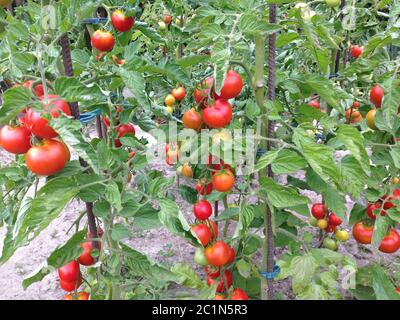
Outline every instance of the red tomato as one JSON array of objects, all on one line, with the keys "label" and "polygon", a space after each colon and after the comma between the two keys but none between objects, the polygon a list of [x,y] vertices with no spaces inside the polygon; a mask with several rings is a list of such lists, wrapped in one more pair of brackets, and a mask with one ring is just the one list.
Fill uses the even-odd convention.
[{"label": "red tomato", "polygon": [[72,292],[73,293],[70,293],[65,296],[64,296],[63,300],[89,300],[89,293],[85,292],[77,292],[76,294]]},{"label": "red tomato", "polygon": [[211,226],[212,238],[211,240],[213,240],[217,238],[218,236],[218,227],[215,221],[213,220],[209,220]]},{"label": "red tomato", "polygon": [[80,274],[79,277],[79,279],[73,281],[67,282],[69,281],[65,281],[61,279],[60,280],[60,285],[62,289],[69,292],[74,291],[74,290],[79,288],[82,283],[82,279]]},{"label": "red tomato", "polygon": [[[113,27],[118,31],[122,32],[126,32],[130,30],[134,24],[134,17],[132,16],[127,17],[121,10],[117,10],[112,13],[111,19]],[[99,50],[102,51],[111,51],[109,50]]]},{"label": "red tomato", "polygon": [[356,123],[361,122],[363,118],[362,119],[362,114],[358,111],[351,108],[347,110],[346,110],[345,114],[346,120],[351,122],[352,123]]},{"label": "red tomato", "polygon": [[333,225],[328,223],[328,226],[324,229],[327,233],[331,233],[335,232],[337,227]]},{"label": "red tomato", "polygon": [[234,98],[239,95],[243,87],[243,83],[241,78],[239,74],[238,74],[233,70],[229,70],[224,81],[222,88],[221,87],[220,98],[223,99],[227,100],[233,98]]},{"label": "red tomato", "polygon": [[[89,266],[94,264],[95,263],[95,259],[93,258],[91,254],[93,247],[92,241],[90,240],[87,241],[82,243],[81,246],[83,249],[83,251],[78,260],[81,265]],[[99,241],[97,242],[98,246],[98,250],[101,250],[101,242]]]},{"label": "red tomato", "polygon": [[358,101],[355,101],[352,106],[352,108],[359,108],[360,104]]},{"label": "red tomato", "polygon": [[193,209],[195,217],[200,220],[204,220],[208,219],[211,216],[212,212],[212,207],[210,203],[206,200],[199,200],[195,205],[194,203]]},{"label": "red tomato", "polygon": [[117,139],[114,140],[115,146],[117,147],[121,147],[122,145],[119,139],[120,138],[128,134],[132,134],[135,135],[135,129],[133,125],[134,124],[129,123],[127,124],[122,124],[115,128],[115,130],[118,134],[117,135]]},{"label": "red tomato", "polygon": [[212,182],[213,186],[217,191],[222,192],[227,192],[231,190],[235,183],[235,178],[233,174],[230,170],[222,170],[219,172],[215,173],[212,177]]},{"label": "red tomato", "polygon": [[[34,88],[33,89],[35,95],[39,97],[44,95],[44,89],[42,84],[36,84]],[[36,81],[32,80],[29,80],[25,82],[24,81],[23,86],[27,88],[31,88],[32,84]]]},{"label": "red tomato", "polygon": [[351,48],[351,53],[354,58],[357,59],[361,56],[364,50],[364,47],[360,46],[362,47],[355,45],[354,44]]},{"label": "red tomato", "polygon": [[324,219],[326,215],[327,211],[327,207],[324,204],[320,203],[314,203],[311,209],[311,214],[317,219]]},{"label": "red tomato", "polygon": [[396,230],[395,229],[391,229],[388,235],[384,237],[384,238],[379,248],[380,251],[386,253],[393,253],[400,249],[400,236]]},{"label": "red tomato", "polygon": [[332,211],[329,215],[329,219],[328,220],[330,225],[335,226],[335,227],[341,225],[342,223],[342,219],[334,214]]},{"label": "red tomato", "polygon": [[[48,125],[48,119],[42,118],[40,112],[37,112],[32,109],[28,109],[25,115],[21,120],[28,128],[34,135],[41,138],[50,139],[57,137],[58,135],[56,131]],[[71,112],[70,108],[67,102],[61,99],[56,95],[49,94],[48,98],[52,100],[48,105],[43,102],[43,108],[46,113],[50,113],[53,118],[59,118],[60,112],[66,115],[70,116]],[[43,101],[44,97],[43,96],[39,98]]]},{"label": "red tomato", "polygon": [[202,118],[199,112],[198,112],[193,108],[191,108],[184,113],[182,119],[184,127],[187,128],[192,129],[197,131],[201,129],[203,123]]},{"label": "red tomato", "polygon": [[396,291],[400,294],[400,287],[398,287],[397,289],[396,287]]},{"label": "red tomato", "polygon": [[129,159],[132,159],[136,154],[136,153],[134,150],[130,152],[129,155]]},{"label": "red tomato", "polygon": [[205,179],[203,179],[197,183],[196,188],[196,189],[200,195],[207,195],[211,193],[213,189],[213,182],[207,183]]},{"label": "red tomato", "polygon": [[92,41],[92,46],[99,51],[106,52],[110,51],[114,48],[115,40],[111,32],[99,30],[98,30],[93,33],[91,41]]},{"label": "red tomato", "polygon": [[213,266],[209,266],[209,265],[205,267],[205,271],[207,274],[208,275],[214,278],[218,277],[220,274],[220,270],[219,266],[218,268]]},{"label": "red tomato", "polygon": [[108,127],[110,127],[110,120],[108,116],[105,116],[103,119],[104,124]]},{"label": "red tomato", "polygon": [[377,84],[375,84],[371,90],[370,93],[370,101],[378,108],[382,107],[381,106],[384,95],[384,92],[382,88]]},{"label": "red tomato", "polygon": [[203,246],[206,246],[211,240],[212,234],[210,228],[205,224],[201,223],[191,227],[192,230],[196,235],[199,239]]},{"label": "red tomato", "polygon": [[249,298],[247,294],[244,290],[237,288],[235,288],[232,293],[231,300],[249,300]]},{"label": "red tomato", "polygon": [[186,91],[185,88],[184,88],[180,86],[181,87],[175,88],[173,89],[171,93],[172,93],[172,94],[175,98],[177,100],[182,100],[184,99],[186,95]]},{"label": "red tomato", "polygon": [[121,65],[125,63],[125,59],[119,59],[116,55],[112,55],[112,57],[113,61],[119,65]]},{"label": "red tomato", "polygon": [[219,267],[224,265],[229,261],[230,257],[230,250],[228,245],[224,242],[220,240],[219,240],[212,245],[206,248],[205,249],[205,255],[207,260],[210,265]]},{"label": "red tomato", "polygon": [[366,225],[362,222],[357,222],[353,227],[352,234],[356,241],[363,244],[370,244],[372,240],[373,232],[373,226],[370,226]]},{"label": "red tomato", "polygon": [[314,108],[319,109],[320,109],[320,102],[317,100],[312,100],[308,102],[308,105]]},{"label": "red tomato", "polygon": [[[216,292],[220,293],[224,292],[230,288],[232,284],[232,274],[229,270],[225,270],[224,274],[221,277],[221,279],[219,279],[218,284],[216,290]],[[216,278],[212,277],[209,274],[207,277],[207,282],[208,286],[210,286],[214,284],[217,281]]]},{"label": "red tomato", "polygon": [[226,100],[218,99],[212,104],[208,106],[202,110],[202,117],[205,124],[212,128],[222,128],[229,124],[232,118],[232,114],[233,112],[232,107]]},{"label": "red tomato", "polygon": [[233,247],[229,246],[230,256],[229,254],[229,259],[227,263],[228,264],[230,264],[234,262],[236,255],[235,249]]},{"label": "red tomato", "polygon": [[[208,97],[210,93],[211,87],[212,89],[214,82],[214,77],[210,77],[206,79],[194,90],[194,98],[197,104],[201,106],[201,107],[205,107],[208,102]],[[214,89],[211,95],[212,98],[217,98],[216,93],[215,95]]]},{"label": "red tomato", "polygon": [[[366,212],[369,217],[374,220],[376,219],[376,215],[373,212],[373,210],[378,209],[380,209],[382,204],[380,201],[375,202],[377,203],[369,203],[366,209]],[[385,215],[385,213],[382,209],[381,214],[381,215]]]},{"label": "red tomato", "polygon": [[70,153],[68,147],[62,142],[56,140],[48,139],[44,139],[41,143],[30,148],[26,154],[25,158],[27,166],[31,172],[39,175],[48,176],[55,174],[61,171],[65,166],[70,159]]},{"label": "red tomato", "polygon": [[171,23],[172,17],[170,15],[165,15],[164,20],[164,21],[167,25]]},{"label": "red tomato", "polygon": [[80,274],[79,263],[75,260],[72,261],[59,268],[58,269],[58,274],[60,279],[66,282],[72,282],[76,281],[79,277]]},{"label": "red tomato", "polygon": [[14,127],[6,125],[0,129],[0,147],[9,152],[15,154],[24,154],[30,149],[31,145],[31,132],[24,126],[16,126]]}]

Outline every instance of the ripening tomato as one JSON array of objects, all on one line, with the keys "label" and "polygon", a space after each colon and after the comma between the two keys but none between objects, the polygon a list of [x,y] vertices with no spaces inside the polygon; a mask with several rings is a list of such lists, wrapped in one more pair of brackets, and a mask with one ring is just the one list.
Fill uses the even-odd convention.
[{"label": "ripening tomato", "polygon": [[115,44],[115,40],[114,37],[111,32],[101,30],[97,30],[93,33],[92,37],[91,42],[92,40],[92,46],[99,51],[103,52],[107,52],[112,50]]},{"label": "ripening tomato", "polygon": [[205,249],[205,255],[209,264],[217,267],[225,265],[229,260],[230,258],[230,250],[228,245],[224,242],[220,240],[218,241],[217,241],[213,244]]},{"label": "ripening tomato", "polygon": [[226,75],[223,85],[220,92],[220,98],[226,100],[233,98],[234,98],[239,95],[243,87],[243,83],[241,78],[240,75],[233,70],[229,70]]},{"label": "ripening tomato", "polygon": [[0,130],[0,147],[9,152],[15,154],[23,154],[27,152],[31,147],[31,132],[24,126],[14,126],[16,127],[5,125]]},{"label": "ripening tomato", "polygon": [[229,124],[232,118],[233,111],[231,105],[226,101],[221,99],[217,99],[213,104],[209,105],[204,109],[202,111],[202,117],[205,124],[212,128],[222,128]]},{"label": "ripening tomato", "polygon": [[70,153],[68,147],[62,142],[55,140],[49,139],[45,139],[36,145],[31,147],[26,154],[25,158],[26,164],[29,169],[33,173],[44,176],[49,176],[57,173],[61,171],[65,166],[70,159]]},{"label": "ripening tomato", "polygon": [[214,299],[215,300],[225,300],[225,296],[222,294],[215,294]]},{"label": "ripening tomato", "polygon": [[164,102],[166,106],[170,106],[171,107],[175,104],[176,100],[175,98],[172,94],[168,94],[165,99]]},{"label": "ripening tomato", "polygon": [[75,290],[79,288],[82,283],[82,278],[80,273],[79,275],[79,279],[68,282],[70,281],[65,281],[60,278],[60,285],[63,290],[70,292]]},{"label": "ripening tomato", "polygon": [[[82,243],[81,246],[83,249],[83,251],[78,260],[81,265],[89,266],[95,264],[95,260],[91,254],[93,249],[93,244],[91,240],[89,240]],[[96,249],[101,250],[101,242],[99,241],[97,241],[98,248]]]},{"label": "ripening tomato", "polygon": [[186,177],[191,178],[193,175],[193,170],[191,166],[188,163],[184,163],[182,167],[182,174]]},{"label": "ripening tomato", "polygon": [[134,124],[129,123],[127,124],[122,124],[115,128],[115,130],[118,134],[117,135],[117,139],[114,140],[115,147],[117,147],[118,148],[122,146],[122,142],[121,144],[119,137],[120,138],[128,134],[129,134],[135,135],[135,129],[133,125]]},{"label": "ripening tomato", "polygon": [[60,279],[66,282],[71,282],[76,281],[79,277],[80,272],[79,265],[78,261],[74,260],[70,262],[59,268],[58,269],[58,274]]},{"label": "ripening tomato", "polygon": [[357,59],[361,56],[364,50],[364,47],[356,45],[353,45],[351,48],[351,53],[354,58]]},{"label": "ripening tomato", "polygon": [[358,123],[362,121],[362,114],[358,111],[351,108],[347,110],[346,110],[345,114],[346,120],[351,122],[352,123]]},{"label": "ripening tomato", "polygon": [[209,218],[211,216],[212,212],[212,207],[210,203],[206,200],[199,200],[198,202],[194,204],[193,209],[195,217],[199,220],[205,220]]},{"label": "ripening tomato", "polygon": [[211,241],[212,234],[210,228],[205,224],[201,223],[191,227],[191,229],[196,235],[199,239],[202,245],[205,246]]},{"label": "ripening tomato", "polygon": [[249,300],[249,298],[247,294],[244,290],[237,288],[235,288],[232,293],[231,298],[231,300]]},{"label": "ripening tomato", "polygon": [[171,146],[168,144],[167,143],[165,147],[166,153],[166,163],[169,165],[174,165],[179,159],[181,154],[179,149],[178,146]]},{"label": "ripening tomato", "polygon": [[181,86],[177,88],[174,88],[171,93],[177,101],[178,100],[183,100],[185,98],[186,94],[186,89]]},{"label": "ripening tomato", "polygon": [[64,296],[63,300],[89,300],[89,293],[85,292],[77,292],[76,294],[73,292],[72,292]]},{"label": "ripening tomato", "polygon": [[193,108],[191,108],[184,113],[182,118],[183,124],[185,128],[192,129],[197,131],[201,129],[203,123],[202,118],[199,112],[198,112]]},{"label": "ripening tomato", "polygon": [[207,195],[211,193],[213,189],[213,182],[207,183],[205,179],[201,179],[196,185],[196,189],[200,195]]},{"label": "ripening tomato", "polygon": [[217,191],[222,192],[227,192],[231,190],[235,183],[235,178],[233,174],[230,170],[225,170],[225,169],[215,173],[212,177],[212,182],[213,186]]},{"label": "ripening tomato", "polygon": [[378,128],[376,127],[375,118],[377,110],[376,109],[372,109],[367,113],[366,118],[366,124],[369,128],[373,130],[377,130]]},{"label": "ripening tomato", "polygon": [[169,15],[165,15],[164,20],[164,22],[168,25],[171,23],[172,17]]},{"label": "ripening tomato", "polygon": [[[366,212],[369,217],[374,220],[376,219],[376,215],[372,212],[375,210],[377,210],[381,208],[382,204],[380,201],[375,202],[377,203],[369,203],[366,209]],[[383,211],[381,211],[381,215],[383,213],[384,216],[385,212]]]},{"label": "ripening tomato", "polygon": [[[126,32],[130,30],[134,24],[134,20],[135,21],[133,16],[126,16],[121,10],[117,10],[112,13],[111,19],[113,27],[118,31],[122,32]],[[104,51],[110,51],[108,50],[101,50]]]},{"label": "ripening tomato", "polygon": [[328,6],[332,8],[338,7],[341,3],[341,0],[325,0],[325,2],[327,5]]},{"label": "ripening tomato", "polygon": [[[200,83],[194,91],[194,98],[197,104],[201,107],[205,107],[207,104],[209,95],[214,83],[214,77],[210,77],[206,79],[201,83]],[[214,91],[211,94],[211,98],[218,98]]]},{"label": "ripening tomato", "polygon": [[320,109],[320,102],[317,100],[312,100],[308,102],[308,105],[316,109]]},{"label": "ripening tomato", "polygon": [[394,229],[391,229],[388,235],[384,237],[381,244],[379,248],[380,251],[386,253],[394,253],[400,249],[400,236],[398,232]]},{"label": "ripening tomato", "polygon": [[345,230],[336,230],[335,235],[336,239],[340,241],[344,242],[349,240],[349,233]]},{"label": "ripening tomato", "polygon": [[375,84],[371,90],[370,93],[370,101],[378,108],[382,107],[381,106],[384,95],[384,92],[382,88],[377,84]]},{"label": "ripening tomato", "polygon": [[328,228],[328,221],[324,219],[320,219],[316,221],[318,222],[316,223],[318,228],[321,228],[319,229],[324,230]]},{"label": "ripening tomato", "polygon": [[317,219],[321,219],[325,218],[325,217],[327,213],[327,207],[322,203],[316,203],[312,205],[311,211],[312,215]]},{"label": "ripening tomato", "polygon": [[332,211],[329,215],[328,220],[330,225],[334,226],[338,226],[342,224],[342,219],[334,214]]},{"label": "ripening tomato", "polygon": [[[221,279],[219,279],[218,284],[216,290],[217,293],[221,293],[226,291],[231,287],[232,283],[232,274],[229,270],[225,270],[224,274],[221,277]],[[217,279],[208,275],[207,278],[207,283],[209,287],[215,283],[216,283]]]},{"label": "ripening tomato", "polygon": [[370,244],[372,240],[373,232],[373,226],[371,226],[367,225],[362,222],[357,222],[353,227],[352,234],[356,241],[363,244]]},{"label": "ripening tomato", "polygon": [[204,266],[208,265],[207,264],[207,261],[205,257],[204,250],[203,248],[198,248],[195,253],[194,258],[194,262],[199,265]]},{"label": "ripening tomato", "polygon": [[[42,84],[36,84],[33,89],[35,95],[39,97],[44,95],[44,88]],[[29,80],[25,82],[24,81],[23,86],[27,88],[31,88],[32,84],[36,81],[32,80]]]}]

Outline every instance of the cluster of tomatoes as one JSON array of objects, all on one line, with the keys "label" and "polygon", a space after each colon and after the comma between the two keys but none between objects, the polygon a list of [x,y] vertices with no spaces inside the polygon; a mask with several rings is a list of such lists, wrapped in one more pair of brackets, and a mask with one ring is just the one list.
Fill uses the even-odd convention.
[{"label": "cluster of tomatoes", "polygon": [[[59,268],[58,267],[58,272],[60,283],[61,288],[69,293],[62,300],[88,300],[90,295],[86,292],[77,292],[77,289],[81,286],[82,282],[82,275],[80,271],[80,265],[90,266],[96,263],[95,259],[92,255],[93,247],[93,240],[95,240],[99,251],[101,250],[101,241],[93,239],[92,235],[89,231],[86,241],[81,244],[83,251],[78,260],[74,260],[70,262]],[[101,228],[99,228],[98,233],[98,238],[101,238],[103,232]]]},{"label": "cluster of tomatoes", "polygon": [[[374,230],[374,223],[373,223],[376,219],[376,214],[380,214],[382,216],[386,216],[386,211],[397,206],[391,201],[395,199],[400,200],[400,189],[395,189],[391,196],[385,195],[379,200],[374,203],[369,203],[366,209],[366,213],[370,219],[366,221],[359,222],[353,226],[353,235],[357,242],[364,244],[371,244]],[[393,253],[397,252],[400,248],[400,236],[396,229],[391,228],[388,233],[383,239],[379,247],[379,251],[386,253]]]},{"label": "cluster of tomatoes", "polygon": [[207,284],[210,286],[217,283],[215,299],[220,300],[226,299],[239,300],[249,300],[248,296],[246,292],[238,288],[231,288],[232,284],[232,274],[228,267],[234,262],[236,254],[235,249],[222,240],[217,240],[218,234],[218,228],[216,222],[209,219],[212,214],[212,205],[206,200],[199,200],[193,207],[194,214],[197,222],[191,228],[199,239],[203,247],[196,250],[194,258],[196,263],[204,267],[207,274]]},{"label": "cluster of tomatoes", "polygon": [[70,153],[68,147],[58,138],[58,134],[48,123],[48,117],[58,118],[61,112],[70,117],[71,111],[67,102],[63,100],[58,96],[53,94],[49,94],[47,103],[44,99],[43,86],[32,81],[27,81],[22,86],[31,88],[41,102],[43,110],[39,111],[30,108],[24,109],[17,121],[13,121],[12,124],[3,126],[0,130],[0,146],[5,150],[14,154],[25,154],[25,161],[27,166],[32,173],[44,176],[49,176],[60,172],[65,166],[70,159]]},{"label": "cluster of tomatoes", "polygon": [[333,250],[338,250],[338,241],[344,242],[349,239],[349,233],[344,229],[339,228],[343,223],[342,219],[333,213],[329,211],[325,204],[321,203],[314,203],[311,209],[312,218],[311,216],[310,220],[310,224],[317,227],[322,230],[326,232],[327,235],[334,234],[334,236],[328,236],[324,237],[323,244],[324,247]]},{"label": "cluster of tomatoes", "polygon": [[174,111],[174,107],[176,103],[176,101],[181,101],[185,98],[186,94],[186,91],[184,87],[180,86],[178,88],[174,88],[171,92],[171,93],[166,96],[164,102],[166,106],[168,112],[171,113]]}]

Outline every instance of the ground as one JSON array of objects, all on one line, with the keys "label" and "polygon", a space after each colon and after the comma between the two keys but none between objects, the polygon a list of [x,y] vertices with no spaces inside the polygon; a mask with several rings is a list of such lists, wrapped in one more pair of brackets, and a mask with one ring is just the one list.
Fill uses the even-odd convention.
[{"label": "ground", "polygon": [[[0,292],[0,299],[23,299],[32,300],[39,299],[43,300],[60,299],[66,294],[59,286],[57,272],[53,272],[41,281],[24,290],[21,284],[23,279],[37,268],[55,248],[69,238],[66,232],[84,207],[84,204],[74,201],[65,208],[60,216],[56,219],[35,239],[31,242],[29,246],[18,249],[12,258],[0,267]],[[136,249],[148,255],[155,260],[170,267],[175,262],[183,261],[191,263],[200,273],[204,272],[193,263],[194,248],[180,238],[172,235],[165,229],[133,232],[127,243]],[[381,254],[373,254],[364,246],[359,246],[353,239],[338,249],[343,253],[354,257],[359,265],[364,265],[372,259],[389,264],[395,259],[399,260],[399,255],[394,257]],[[279,298],[293,298],[289,281],[279,281],[275,286]],[[193,221],[192,206],[183,201],[177,194],[177,202],[182,211],[189,221]],[[174,175],[174,171],[168,166],[162,163],[155,163],[154,168],[163,171],[166,176]],[[302,193],[310,198],[310,203],[320,201],[319,195],[309,190]],[[0,149],[0,162],[2,166],[13,158]],[[0,251],[6,230],[3,226],[0,230]],[[354,203],[350,198],[346,198],[349,212]],[[275,254],[279,255],[283,250],[277,249]],[[181,183],[191,183],[181,178]],[[301,178],[303,174],[299,173],[297,177]],[[139,135],[147,135],[139,131]],[[310,231],[316,230],[310,228]]]}]

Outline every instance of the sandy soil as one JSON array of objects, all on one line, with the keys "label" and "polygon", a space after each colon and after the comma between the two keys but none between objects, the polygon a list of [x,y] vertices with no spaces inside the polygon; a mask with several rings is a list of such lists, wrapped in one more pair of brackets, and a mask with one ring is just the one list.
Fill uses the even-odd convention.
[{"label": "sandy soil", "polygon": [[[32,272],[43,262],[56,246],[61,244],[69,237],[66,232],[78,214],[84,207],[83,203],[73,201],[63,211],[61,215],[50,224],[29,246],[20,248],[10,260],[0,267],[0,299],[59,299],[66,293],[59,287],[57,273],[53,272],[41,281],[30,286],[26,291],[21,287],[22,279]],[[133,232],[130,239],[126,241],[136,249],[147,254],[152,258],[165,265],[170,266],[179,261],[190,262],[198,271],[203,272],[193,264],[194,248],[178,237],[172,235],[165,229],[154,230]],[[361,248],[352,240],[339,248],[341,252],[355,257],[361,266],[371,260],[371,254],[368,249]],[[276,284],[276,289],[283,294],[283,298],[293,298],[289,281],[281,281]],[[192,221],[192,211],[191,206],[185,202],[177,194],[177,202],[188,220]],[[175,174],[168,166],[158,163],[153,166],[163,171],[166,176]],[[311,191],[304,191],[303,194],[309,197],[312,203],[320,200],[319,196]],[[0,162],[4,164],[11,160],[10,156],[0,150]],[[0,251],[5,233],[5,227],[1,227],[0,232]],[[378,255],[373,258],[388,262],[389,258]],[[353,204],[352,199],[347,198],[347,205],[349,212]],[[276,249],[277,257],[282,253],[283,249]],[[298,178],[303,177],[300,172]],[[146,135],[145,133],[138,134]]]}]

